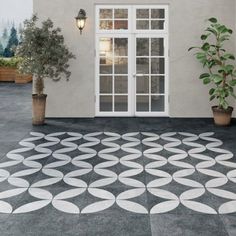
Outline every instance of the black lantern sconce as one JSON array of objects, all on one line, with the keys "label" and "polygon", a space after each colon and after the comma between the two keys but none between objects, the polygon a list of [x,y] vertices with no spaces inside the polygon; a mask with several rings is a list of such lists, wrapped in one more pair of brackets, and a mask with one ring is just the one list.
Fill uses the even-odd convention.
[{"label": "black lantern sconce", "polygon": [[80,34],[82,34],[82,31],[85,26],[86,19],[87,19],[85,10],[84,9],[80,9],[80,10],[77,17],[75,17],[76,21],[76,24],[79,30],[80,30]]}]

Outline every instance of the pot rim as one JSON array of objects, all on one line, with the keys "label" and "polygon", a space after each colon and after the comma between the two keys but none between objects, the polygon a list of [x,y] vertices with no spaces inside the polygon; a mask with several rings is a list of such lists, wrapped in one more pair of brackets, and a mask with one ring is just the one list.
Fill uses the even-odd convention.
[{"label": "pot rim", "polygon": [[212,108],[213,112],[226,113],[232,113],[234,109],[232,106],[229,106],[227,109],[227,110],[220,108],[217,106],[212,106]]},{"label": "pot rim", "polygon": [[39,94],[41,95],[37,94],[32,94],[32,98],[46,98],[47,96],[47,94]]}]

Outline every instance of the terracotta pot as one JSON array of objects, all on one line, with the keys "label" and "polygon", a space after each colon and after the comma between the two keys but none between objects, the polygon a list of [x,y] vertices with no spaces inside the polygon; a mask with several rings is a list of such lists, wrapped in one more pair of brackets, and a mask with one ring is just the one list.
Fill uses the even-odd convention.
[{"label": "terracotta pot", "polygon": [[226,110],[222,109],[217,106],[213,106],[212,109],[214,117],[214,121],[216,125],[222,126],[226,126],[230,125],[231,121],[232,114],[233,110],[233,107],[228,107],[228,109]]},{"label": "terracotta pot", "polygon": [[33,125],[43,125],[45,121],[45,117],[46,101],[47,95],[43,94],[41,95],[33,94],[32,97],[32,110],[33,115],[32,122]]}]

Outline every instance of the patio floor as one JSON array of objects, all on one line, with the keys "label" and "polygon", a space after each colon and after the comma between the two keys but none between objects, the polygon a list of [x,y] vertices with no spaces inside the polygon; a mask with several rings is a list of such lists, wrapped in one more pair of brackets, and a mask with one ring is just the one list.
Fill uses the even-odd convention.
[{"label": "patio floor", "polygon": [[231,127],[215,127],[211,119],[132,118],[61,119],[47,119],[47,125],[40,127],[31,127],[31,85],[0,84],[0,220],[1,236],[10,235],[131,235],[137,236],[154,235],[160,236],[179,235],[189,236],[196,235],[236,235],[236,166],[235,155],[236,125],[234,121]]}]

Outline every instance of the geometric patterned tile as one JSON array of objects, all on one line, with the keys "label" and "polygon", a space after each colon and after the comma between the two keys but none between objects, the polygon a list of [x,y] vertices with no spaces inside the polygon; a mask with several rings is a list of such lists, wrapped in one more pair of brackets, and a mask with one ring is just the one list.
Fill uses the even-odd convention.
[{"label": "geometric patterned tile", "polygon": [[47,134],[36,132],[32,132],[29,137],[19,142],[20,147],[9,152],[6,157],[0,163],[0,213],[11,213],[16,214],[33,212],[50,206],[65,213],[78,214],[89,214],[99,212],[117,207],[133,213],[154,215],[178,210],[184,212],[184,209],[202,214],[226,214],[236,212],[236,163],[232,161],[233,154],[229,151],[222,148],[223,142],[214,137],[214,133],[203,133],[199,135],[182,132],[172,132],[160,134],[147,132],[135,132],[122,134],[110,132],[96,132],[84,134],[73,132],[60,132]]}]

